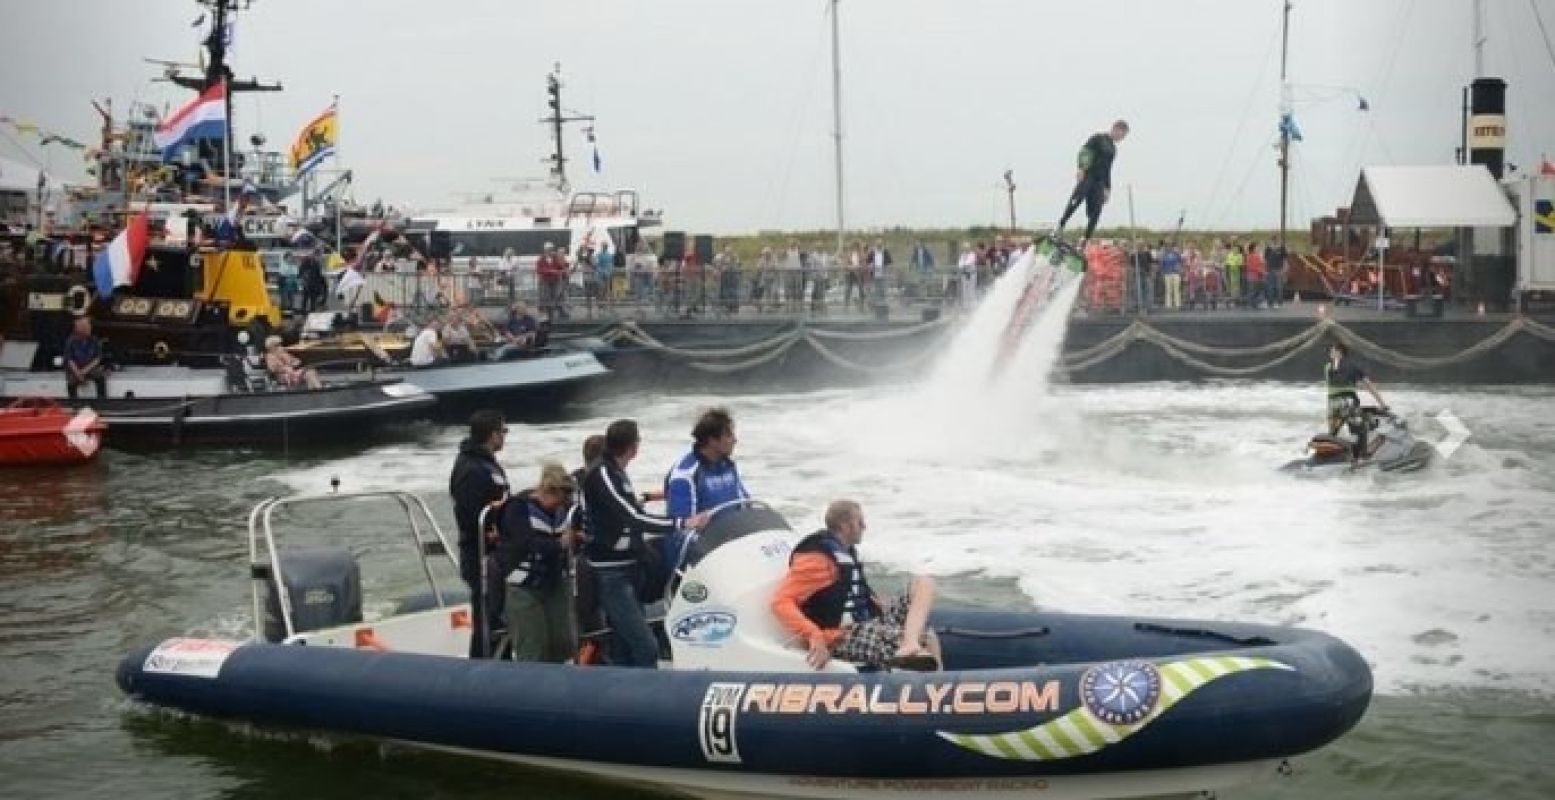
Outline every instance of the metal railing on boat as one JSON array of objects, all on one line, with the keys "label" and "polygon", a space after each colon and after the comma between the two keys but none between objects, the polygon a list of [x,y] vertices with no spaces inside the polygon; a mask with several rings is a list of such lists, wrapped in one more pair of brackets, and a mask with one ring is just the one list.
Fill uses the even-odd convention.
[{"label": "metal railing on boat", "polygon": [[264,623],[263,592],[273,580],[285,636],[283,641],[291,642],[297,634],[290,595],[287,589],[273,527],[274,515],[277,509],[357,501],[388,500],[405,512],[408,525],[407,532],[436,606],[441,609],[449,605],[428,559],[438,555],[446,556],[456,573],[459,566],[447,539],[425,501],[413,493],[396,490],[381,490],[265,498],[250,511],[248,526],[252,608],[256,641],[263,638]]}]

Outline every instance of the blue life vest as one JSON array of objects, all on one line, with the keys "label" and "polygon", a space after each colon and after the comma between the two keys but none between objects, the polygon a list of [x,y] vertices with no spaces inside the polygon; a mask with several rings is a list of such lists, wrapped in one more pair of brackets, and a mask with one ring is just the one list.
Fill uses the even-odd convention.
[{"label": "blue life vest", "polygon": [[[569,527],[572,516],[570,506],[562,505],[554,514],[546,511],[533,497],[526,493],[512,499],[503,510],[501,528],[502,538],[513,540],[512,563],[500,565],[511,570],[507,572],[505,582],[510,585],[539,589],[545,589],[556,584],[563,574],[564,555],[556,547],[538,547],[531,543],[535,537],[548,537],[554,540]],[[499,552],[506,552],[506,548],[499,548]]]}]

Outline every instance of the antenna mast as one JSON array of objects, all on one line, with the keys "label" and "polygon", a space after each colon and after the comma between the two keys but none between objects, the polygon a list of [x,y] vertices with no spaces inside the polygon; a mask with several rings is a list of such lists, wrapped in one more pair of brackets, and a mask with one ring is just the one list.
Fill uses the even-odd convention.
[{"label": "antenna mast", "polygon": [[843,140],[841,93],[840,44],[838,10],[839,0],[831,0],[831,41],[832,47],[835,165],[836,221],[836,252],[840,256],[844,249],[845,218],[844,213]]},{"label": "antenna mast", "polygon": [[1292,6],[1291,0],[1285,0],[1283,8],[1281,66],[1281,106],[1279,158],[1280,178],[1280,200],[1279,245],[1282,251],[1286,248],[1287,228],[1288,189],[1290,157],[1291,127],[1294,123],[1292,90],[1288,82],[1288,55],[1289,23]]},{"label": "antenna mast", "polygon": [[544,160],[550,163],[550,181],[557,190],[563,193],[568,192],[569,184],[565,172],[565,165],[568,159],[564,156],[564,125],[573,122],[593,122],[595,118],[590,115],[578,115],[568,116],[563,109],[561,98],[561,66],[559,62],[553,65],[553,72],[547,76],[547,104],[551,114],[539,121],[551,126],[553,139],[553,154]]}]

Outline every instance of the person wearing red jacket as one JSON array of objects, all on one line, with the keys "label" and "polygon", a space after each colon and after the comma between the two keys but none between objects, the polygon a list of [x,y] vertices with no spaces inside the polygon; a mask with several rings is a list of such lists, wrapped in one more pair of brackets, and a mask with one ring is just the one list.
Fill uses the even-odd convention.
[{"label": "person wearing red jacket", "polygon": [[568,266],[564,255],[558,252],[554,244],[547,242],[544,246],[544,251],[536,263],[536,273],[539,285],[539,305],[542,312],[550,319],[567,318],[565,302]]}]

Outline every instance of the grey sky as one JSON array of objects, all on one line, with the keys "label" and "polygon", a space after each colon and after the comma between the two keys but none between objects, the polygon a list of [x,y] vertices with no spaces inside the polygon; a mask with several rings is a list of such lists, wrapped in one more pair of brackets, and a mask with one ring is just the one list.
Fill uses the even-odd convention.
[{"label": "grey sky", "polygon": [[[244,138],[259,127],[274,144],[288,143],[302,123],[341,95],[343,162],[358,171],[357,198],[433,206],[502,187],[493,178],[544,174],[543,77],[555,60],[563,63],[568,106],[595,115],[605,171],[596,179],[582,157],[570,165],[575,184],[638,187],[674,228],[718,232],[827,227],[832,222],[829,33],[825,0],[372,0],[260,0],[238,20],[235,59],[238,75],[281,80],[285,94],[241,97],[234,112]],[[1127,222],[1130,184],[1141,224],[1167,228],[1186,210],[1188,228],[1277,225],[1276,133],[1280,0],[842,0],[844,101],[849,225],[951,226],[1004,220],[1000,174],[1015,169],[1019,219],[1026,227],[1050,224],[1069,188],[1074,151],[1085,136],[1123,115],[1134,125],[1115,166],[1115,193],[1103,222]],[[1469,0],[1296,0],[1291,37],[1291,81],[1317,87],[1298,91],[1298,121],[1306,140],[1297,146],[1290,220],[1295,228],[1347,201],[1360,164],[1446,163],[1458,144],[1459,88],[1472,73]],[[0,112],[95,142],[91,97],[182,102],[188,94],[153,79],[159,72],[140,57],[194,59],[198,8],[186,0],[0,0],[6,23],[0,30]],[[1535,170],[1541,151],[1555,157],[1555,70],[1527,0],[1487,0],[1487,71],[1510,81],[1510,161]],[[67,177],[79,177],[80,158],[62,148],[30,151]],[[1547,25],[1555,25],[1555,0],[1535,0]],[[567,139],[571,156],[586,156],[581,132]],[[0,155],[27,160],[12,143],[0,139]],[[1367,98],[1372,111],[1359,113],[1351,87]]]}]

